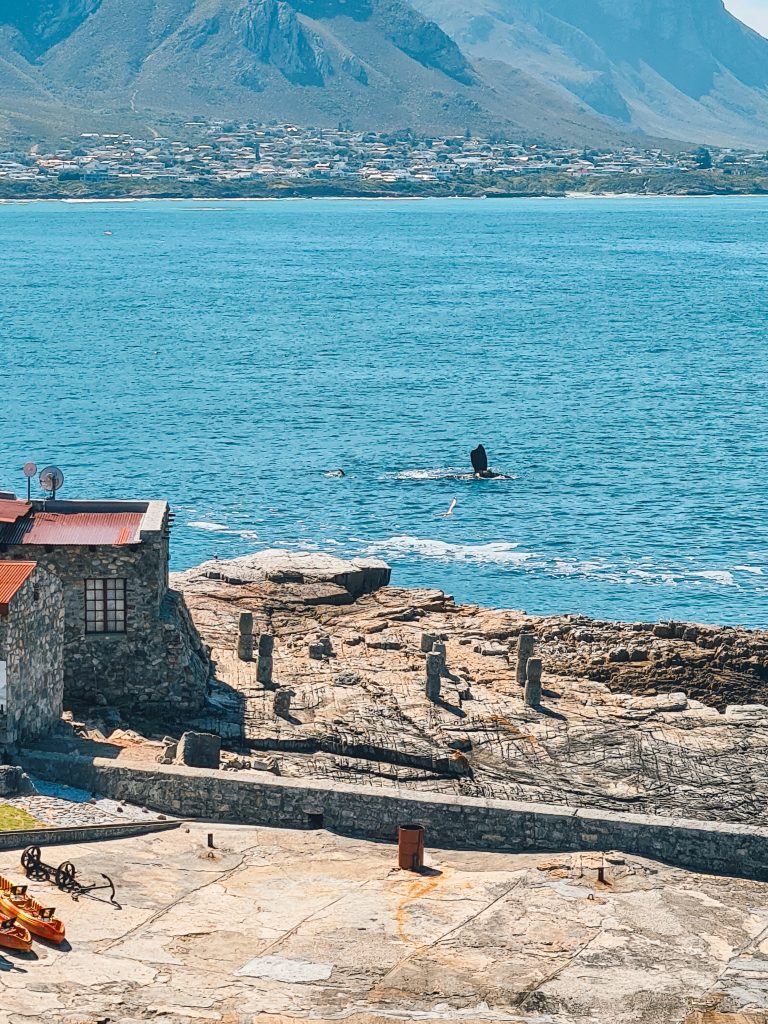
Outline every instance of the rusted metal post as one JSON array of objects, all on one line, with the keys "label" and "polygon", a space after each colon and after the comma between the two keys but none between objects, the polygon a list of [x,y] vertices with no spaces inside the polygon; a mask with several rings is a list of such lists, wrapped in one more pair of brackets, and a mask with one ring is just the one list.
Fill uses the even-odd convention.
[{"label": "rusted metal post", "polygon": [[535,634],[524,632],[518,636],[517,651],[516,679],[519,686],[524,687],[526,682],[526,676],[527,664],[534,651],[535,643]]},{"label": "rusted metal post", "polygon": [[208,848],[213,849],[214,847],[214,837],[213,833],[209,833],[207,837],[207,842]]},{"label": "rusted metal post", "polygon": [[241,612],[239,617],[237,654],[239,659],[244,661],[248,661],[252,660],[253,654],[253,614],[250,612]]},{"label": "rusted metal post", "polygon": [[419,825],[403,825],[398,828],[398,863],[401,870],[420,871],[424,865],[424,827]]},{"label": "rusted metal post", "polygon": [[542,690],[542,663],[541,659],[535,658],[530,658],[527,663],[526,680],[525,684],[524,699],[526,705],[530,707],[536,708],[540,707]]}]

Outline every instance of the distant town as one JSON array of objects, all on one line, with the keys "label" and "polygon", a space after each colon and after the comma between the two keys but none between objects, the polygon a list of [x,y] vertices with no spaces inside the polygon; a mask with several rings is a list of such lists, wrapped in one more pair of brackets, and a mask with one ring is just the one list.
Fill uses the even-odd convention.
[{"label": "distant town", "polygon": [[699,147],[683,153],[632,147],[610,150],[517,143],[497,138],[480,138],[470,135],[436,138],[418,136],[409,130],[389,133],[270,125],[191,122],[180,125],[173,138],[152,133],[150,138],[137,138],[130,134],[84,133],[53,146],[0,142],[0,198],[61,196],[190,195],[359,194],[472,195],[556,194],[586,192],[689,193],[768,192],[768,153]]}]

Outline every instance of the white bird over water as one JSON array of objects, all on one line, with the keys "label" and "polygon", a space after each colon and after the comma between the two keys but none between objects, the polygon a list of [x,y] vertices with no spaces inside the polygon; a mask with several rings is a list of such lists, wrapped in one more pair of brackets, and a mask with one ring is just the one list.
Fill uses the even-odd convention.
[{"label": "white bird over water", "polygon": [[454,497],[447,511],[438,515],[443,518],[447,518],[452,516],[456,507],[458,503],[456,497]]}]

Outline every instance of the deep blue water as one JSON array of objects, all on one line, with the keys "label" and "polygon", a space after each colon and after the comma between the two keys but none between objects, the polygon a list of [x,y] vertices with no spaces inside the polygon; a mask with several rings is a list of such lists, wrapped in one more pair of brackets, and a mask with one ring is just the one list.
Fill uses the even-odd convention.
[{"label": "deep blue water", "polygon": [[[0,364],[0,487],[23,490],[22,463],[60,463],[68,477],[62,497],[168,497],[178,512],[173,544],[174,568],[274,545],[380,555],[391,561],[398,584],[438,586],[465,600],[544,613],[576,612],[621,619],[664,617],[768,625],[768,440],[766,435],[768,203],[765,199],[623,200],[507,201],[41,204],[0,206],[2,360]],[[469,467],[468,451],[484,441],[494,466],[516,476],[510,481],[457,481],[447,477]],[[322,475],[338,465],[348,473],[341,481]],[[455,495],[459,503],[452,518],[439,518]]]}]

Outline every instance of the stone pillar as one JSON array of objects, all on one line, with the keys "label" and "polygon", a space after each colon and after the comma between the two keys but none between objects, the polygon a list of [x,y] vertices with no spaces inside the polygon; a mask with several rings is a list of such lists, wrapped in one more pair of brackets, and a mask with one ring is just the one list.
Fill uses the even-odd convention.
[{"label": "stone pillar", "polygon": [[542,683],[542,663],[541,659],[535,658],[530,658],[527,663],[527,669],[524,698],[525,704],[530,707],[537,708],[541,705]]},{"label": "stone pillar", "polygon": [[290,715],[291,706],[291,702],[294,695],[293,691],[287,688],[279,688],[275,693],[273,706],[275,715],[284,717]]},{"label": "stone pillar", "polygon": [[426,633],[422,633],[421,638],[421,652],[426,654],[432,651],[434,645],[437,639],[433,634]]},{"label": "stone pillar", "polygon": [[271,687],[273,680],[273,661],[274,637],[268,634],[262,634],[259,636],[258,647],[257,681],[267,687]]},{"label": "stone pillar", "polygon": [[436,702],[440,700],[441,688],[441,679],[445,666],[445,658],[443,654],[434,651],[426,655],[426,694],[429,700]]},{"label": "stone pillar", "polygon": [[253,614],[250,612],[241,612],[239,618],[239,630],[237,650],[237,655],[240,660],[247,661],[252,660],[253,654]]},{"label": "stone pillar", "polygon": [[442,664],[441,675],[446,675],[447,671],[447,653],[446,644],[442,642],[434,642],[432,649],[432,653],[438,654],[442,659]]},{"label": "stone pillar", "polygon": [[523,633],[519,634],[517,648],[517,660],[516,677],[518,685],[524,688],[526,681],[526,672],[528,661],[534,652],[535,642],[535,633]]}]

